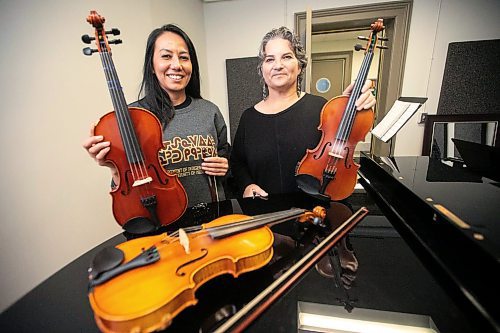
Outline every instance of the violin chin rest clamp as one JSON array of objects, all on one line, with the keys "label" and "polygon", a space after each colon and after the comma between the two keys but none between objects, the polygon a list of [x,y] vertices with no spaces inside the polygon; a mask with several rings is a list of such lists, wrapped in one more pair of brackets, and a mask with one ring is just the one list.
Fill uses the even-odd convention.
[{"label": "violin chin rest clamp", "polygon": [[330,196],[320,193],[321,185],[319,180],[314,177],[310,175],[304,174],[296,175],[296,181],[299,188],[305,193],[319,200],[324,201],[330,202],[331,200]]}]

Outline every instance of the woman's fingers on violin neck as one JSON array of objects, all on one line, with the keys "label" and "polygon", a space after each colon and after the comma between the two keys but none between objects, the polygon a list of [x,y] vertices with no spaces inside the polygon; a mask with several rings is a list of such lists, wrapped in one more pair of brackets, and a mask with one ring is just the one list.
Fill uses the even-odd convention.
[{"label": "woman's fingers on violin neck", "polygon": [[354,84],[354,82],[350,83],[352,84],[349,84],[343,92],[342,94],[345,95],[350,95],[351,92],[353,88]]},{"label": "woman's fingers on violin neck", "polygon": [[364,109],[364,105],[366,100],[368,97],[366,93],[362,93],[356,101],[356,103],[355,104],[358,111]]},{"label": "woman's fingers on violin neck", "polygon": [[366,109],[372,108],[376,103],[376,99],[374,95],[373,94],[373,89],[370,88],[366,93],[365,91],[366,97],[366,98],[363,105],[363,108]]},{"label": "woman's fingers on violin neck", "polygon": [[366,103],[365,104],[364,108],[367,109],[374,107],[376,103],[376,99],[370,92],[370,95]]},{"label": "woman's fingers on violin neck", "polygon": [[[371,80],[366,80],[362,88],[361,87],[361,92],[364,93],[370,90],[370,91],[374,89],[372,89],[373,84]],[[352,82],[343,92],[342,94],[345,95],[349,96],[351,93],[353,89],[355,82]]]},{"label": "woman's fingers on violin neck", "polygon": [[358,110],[368,109],[374,106],[376,101],[374,96],[372,95],[371,91],[367,91],[363,93],[362,93],[358,99],[355,104]]},{"label": "woman's fingers on violin neck", "polygon": [[365,92],[369,90],[373,87],[373,85],[372,81],[368,79],[369,80],[366,80],[362,88],[362,92]]}]

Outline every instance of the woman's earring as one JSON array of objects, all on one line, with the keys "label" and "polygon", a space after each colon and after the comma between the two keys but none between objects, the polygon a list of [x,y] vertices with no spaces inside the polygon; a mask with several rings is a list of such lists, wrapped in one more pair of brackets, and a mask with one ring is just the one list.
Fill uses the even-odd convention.
[{"label": "woman's earring", "polygon": [[263,100],[265,100],[266,99],[268,95],[267,88],[266,84],[264,83],[262,88],[262,92]]},{"label": "woman's earring", "polygon": [[301,78],[298,78],[297,83],[297,96],[300,97],[301,91]]}]

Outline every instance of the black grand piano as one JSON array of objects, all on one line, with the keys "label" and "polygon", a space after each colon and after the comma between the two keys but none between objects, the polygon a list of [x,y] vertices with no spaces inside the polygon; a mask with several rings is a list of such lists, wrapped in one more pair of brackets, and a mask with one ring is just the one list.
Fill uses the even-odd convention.
[{"label": "black grand piano", "polygon": [[[499,330],[499,315],[495,300],[498,295],[500,239],[498,221],[500,217],[500,184],[494,180],[469,173],[461,167],[424,157],[378,157],[365,154],[361,156],[360,187],[347,200],[325,204],[300,193],[274,195],[266,199],[233,199],[211,204],[201,205],[187,211],[181,220],[169,226],[167,232],[186,225],[198,225],[228,214],[258,215],[296,207],[309,209],[322,204],[328,211],[324,226],[304,225],[289,221],[272,227],[275,238],[273,260],[263,268],[237,277],[223,275],[206,283],[196,292],[199,303],[181,312],[164,332],[359,332],[361,325],[371,325],[376,332],[412,330],[423,332],[487,332]],[[135,235],[119,234],[81,256],[57,272],[3,312],[0,316],[1,332],[99,332],[87,296],[87,270],[91,261],[103,248],[121,243]],[[349,234],[338,237],[338,228],[347,221]]]}]

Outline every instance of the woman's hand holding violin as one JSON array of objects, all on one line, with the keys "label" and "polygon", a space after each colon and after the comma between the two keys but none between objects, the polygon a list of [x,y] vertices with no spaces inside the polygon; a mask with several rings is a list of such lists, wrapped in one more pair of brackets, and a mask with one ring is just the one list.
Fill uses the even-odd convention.
[{"label": "woman's hand holding violin", "polygon": [[[372,93],[373,91],[372,86],[373,84],[371,80],[366,80],[366,81],[361,90],[361,94],[357,100],[355,104],[357,108],[358,111],[365,109],[369,109],[373,107],[376,103],[376,100]],[[354,86],[354,83],[352,83],[344,90],[343,95],[349,96]]]},{"label": "woman's hand holding violin", "polygon": [[109,141],[102,141],[104,140],[103,136],[94,136],[94,125],[92,125],[90,131],[90,135],[83,141],[82,145],[92,159],[94,159],[98,165],[107,167],[110,169],[113,179],[113,181],[117,186],[119,183],[118,171],[114,165],[114,164],[106,161],[106,155],[111,149]]}]

